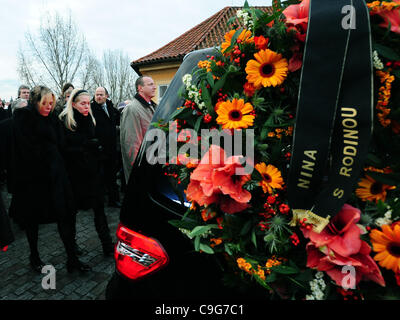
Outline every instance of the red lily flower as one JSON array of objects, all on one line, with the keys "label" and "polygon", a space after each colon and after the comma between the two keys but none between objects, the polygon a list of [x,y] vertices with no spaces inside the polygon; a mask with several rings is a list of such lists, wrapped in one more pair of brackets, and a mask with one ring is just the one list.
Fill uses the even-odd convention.
[{"label": "red lily flower", "polygon": [[300,228],[305,237],[311,240],[307,245],[308,260],[307,267],[315,268],[320,271],[324,271],[335,281],[337,285],[342,286],[342,282],[347,273],[342,271],[344,266],[353,266],[355,269],[355,284],[357,284],[363,279],[375,281],[382,286],[385,286],[385,282],[379,269],[375,262],[370,256],[371,249],[368,244],[360,239],[361,230],[356,224],[360,218],[360,210],[349,205],[345,204],[339,213],[335,216],[327,227],[319,234],[307,228]]},{"label": "red lily flower", "polygon": [[242,188],[244,183],[249,179],[249,175],[236,175],[236,169],[242,167],[239,156],[234,156],[227,158],[223,149],[215,145],[211,145],[210,149],[201,160],[200,163],[191,175],[189,184],[186,193],[188,200],[197,202],[200,205],[209,205],[213,203],[218,203],[222,211],[230,214],[242,211],[248,207],[248,203],[251,198],[251,193]]}]

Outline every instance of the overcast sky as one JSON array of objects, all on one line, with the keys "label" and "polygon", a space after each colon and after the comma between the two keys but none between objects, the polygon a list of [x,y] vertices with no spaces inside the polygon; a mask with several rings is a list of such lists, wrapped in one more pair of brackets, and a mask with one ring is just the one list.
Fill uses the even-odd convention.
[{"label": "overcast sky", "polygon": [[[100,58],[104,49],[122,49],[133,61],[156,50],[206,19],[226,6],[240,6],[244,5],[244,0],[149,0],[145,1],[131,0],[27,0],[20,1],[10,0],[1,0],[0,5],[1,24],[0,31],[1,46],[0,55],[0,98],[7,100],[11,97],[16,98],[16,92],[20,82],[17,72],[17,53],[19,46],[23,46],[26,32],[36,33],[40,25],[40,17],[44,11],[57,11],[65,15],[70,10],[73,18],[79,29],[85,36],[89,46]],[[271,4],[271,0],[248,0],[250,5],[259,6],[267,6]]]}]

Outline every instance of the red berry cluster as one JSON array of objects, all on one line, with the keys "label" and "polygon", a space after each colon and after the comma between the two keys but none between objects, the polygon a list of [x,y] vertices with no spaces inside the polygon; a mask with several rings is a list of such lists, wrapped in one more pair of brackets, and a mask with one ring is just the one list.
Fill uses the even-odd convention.
[{"label": "red berry cluster", "polygon": [[[176,173],[170,173],[164,172],[165,177],[166,176],[169,176],[175,179],[179,179],[177,181],[178,184],[181,184],[181,180],[182,179],[178,178],[178,174]],[[168,163],[164,164],[167,166],[170,164]]]},{"label": "red berry cluster", "polygon": [[346,290],[340,287],[337,287],[336,289],[338,293],[342,295],[343,296],[343,300],[356,300],[363,299],[362,295],[357,295],[354,291],[350,290]]},{"label": "red berry cluster", "polygon": [[196,105],[196,103],[192,101],[187,99],[184,104],[184,105],[186,108],[190,108],[194,110]]},{"label": "red berry cluster", "polygon": [[[232,54],[233,61],[238,64],[240,64],[241,58],[245,58],[245,54],[241,51],[238,45],[235,45]],[[240,45],[241,41],[239,38],[237,41]]]},{"label": "red berry cluster", "polygon": [[218,97],[217,102],[222,102],[227,100],[228,96],[227,94],[223,94],[222,91],[222,89],[220,89],[217,94]]},{"label": "red berry cluster", "polygon": [[205,114],[207,115],[204,115],[203,120],[204,124],[205,122],[206,124],[211,122],[212,120],[212,116],[210,114]]},{"label": "red berry cluster", "polygon": [[300,219],[299,223],[301,227],[307,229],[307,230],[311,230],[312,228],[312,224],[310,224],[306,223],[307,219],[308,218],[305,218],[301,220]]},{"label": "red berry cluster", "polygon": [[387,68],[388,67],[392,67],[390,68],[396,69],[400,68],[400,61],[390,61],[386,63]]},{"label": "red berry cluster", "polygon": [[295,246],[299,245],[300,241],[296,233],[294,233],[288,238],[290,238],[293,245]]},{"label": "red berry cluster", "polygon": [[279,207],[279,209],[280,213],[284,214],[288,214],[290,210],[290,207],[288,205],[284,204],[280,204]]}]

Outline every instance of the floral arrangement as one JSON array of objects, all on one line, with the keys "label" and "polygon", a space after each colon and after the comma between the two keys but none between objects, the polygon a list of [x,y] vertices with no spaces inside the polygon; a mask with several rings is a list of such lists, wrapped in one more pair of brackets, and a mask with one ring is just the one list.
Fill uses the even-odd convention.
[{"label": "floral arrangement", "polygon": [[[184,219],[170,222],[191,238],[197,251],[222,257],[232,272],[226,275],[226,284],[244,288],[258,286],[266,297],[288,299],[400,299],[400,206],[399,195],[400,173],[400,0],[368,2],[373,43],[374,87],[374,130],[367,159],[359,180],[347,202],[319,234],[306,219],[295,221],[286,196],[288,175],[302,62],[308,23],[309,0],[290,5],[274,0],[271,12],[265,12],[249,7],[247,2],[230,21],[231,30],[225,36],[220,48],[216,48],[214,55],[199,63],[193,73],[184,76],[182,95],[185,101],[172,116],[178,132],[178,144],[191,142],[190,129],[200,134],[195,142],[204,153],[203,157],[194,158],[188,153],[178,155],[177,162],[164,165],[165,172],[178,184],[184,186],[186,197],[192,204]],[[206,144],[200,133],[201,129],[211,129],[233,133],[237,130],[254,130],[254,169],[251,174],[236,175],[237,169],[243,167],[240,155],[228,155],[222,146]],[[217,165],[209,160],[216,155],[222,160]]]}]

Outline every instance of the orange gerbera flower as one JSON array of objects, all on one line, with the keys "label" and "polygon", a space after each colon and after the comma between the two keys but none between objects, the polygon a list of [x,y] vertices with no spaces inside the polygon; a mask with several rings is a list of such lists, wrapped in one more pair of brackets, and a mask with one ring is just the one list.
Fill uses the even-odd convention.
[{"label": "orange gerbera flower", "polygon": [[249,103],[244,103],[244,99],[239,99],[233,98],[232,102],[228,100],[219,104],[216,110],[218,116],[216,120],[218,124],[222,125],[223,129],[236,129],[247,128],[252,125],[255,117],[253,113],[254,110],[252,105]]},{"label": "orange gerbera flower", "polygon": [[375,229],[371,230],[370,236],[373,247],[373,251],[378,252],[374,258],[380,266],[390,270],[392,270],[396,273],[400,273],[400,224],[397,223],[390,226],[388,225],[382,225],[382,231]]},{"label": "orange gerbera flower", "polygon": [[275,86],[273,87],[280,85],[285,79],[287,75],[288,71],[288,63],[286,59],[282,57],[282,55],[268,49],[264,50],[260,50],[258,53],[254,54],[255,60],[248,60],[245,70],[247,74],[246,78],[248,82],[253,83],[255,87],[264,86],[264,87]]},{"label": "orange gerbera flower", "polygon": [[266,193],[272,193],[272,189],[282,189],[282,186],[284,182],[280,172],[277,168],[272,165],[268,165],[268,166],[263,162],[255,165],[255,169],[262,175],[263,179],[260,183],[261,186],[265,194]]},{"label": "orange gerbera flower", "polygon": [[358,197],[363,201],[373,201],[377,202],[380,200],[385,201],[387,194],[387,190],[391,190],[397,188],[394,186],[390,186],[374,180],[374,179],[367,175],[366,177],[361,179],[361,182],[358,183],[359,188],[357,188],[355,192]]},{"label": "orange gerbera flower", "polygon": [[[232,30],[230,31],[224,35],[224,40],[225,40],[221,45],[221,51],[224,55],[225,53],[225,52],[231,45],[232,39],[237,30]],[[244,29],[240,34],[237,39],[239,42],[244,43],[250,43],[254,42],[254,37],[253,39],[251,31]]]}]

